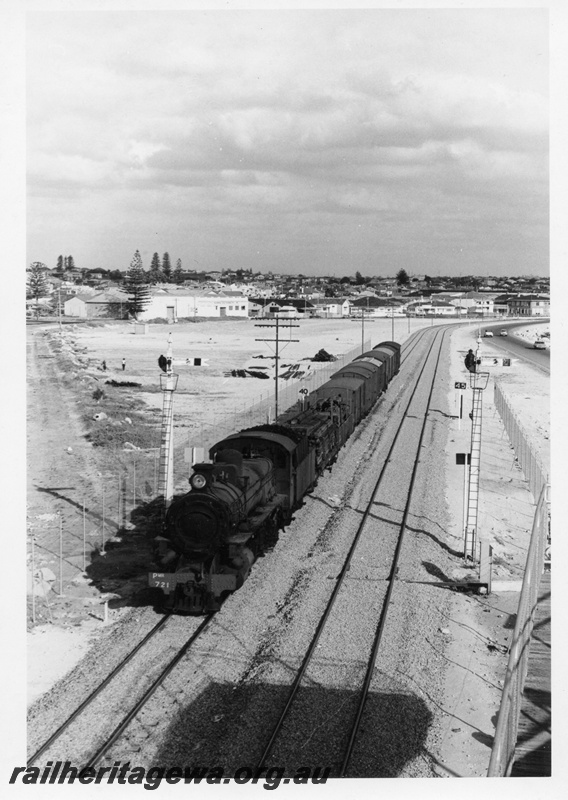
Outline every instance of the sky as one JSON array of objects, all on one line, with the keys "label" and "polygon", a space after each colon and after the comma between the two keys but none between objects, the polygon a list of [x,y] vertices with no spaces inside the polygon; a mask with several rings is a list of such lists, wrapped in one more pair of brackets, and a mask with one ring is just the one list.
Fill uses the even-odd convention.
[{"label": "sky", "polygon": [[309,275],[394,275],[403,267],[410,275],[547,275],[549,271],[549,92],[548,9],[290,9],[262,10],[30,11],[27,16],[26,66],[27,200],[27,261],[41,261],[54,268],[58,255],[72,255],[78,267],[126,270],[138,249],[146,270],[155,251],[196,270],[247,269]]}]

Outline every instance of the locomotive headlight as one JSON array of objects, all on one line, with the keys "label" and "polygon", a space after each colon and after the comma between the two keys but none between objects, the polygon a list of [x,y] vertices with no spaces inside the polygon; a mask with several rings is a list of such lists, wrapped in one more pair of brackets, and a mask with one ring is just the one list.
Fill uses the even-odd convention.
[{"label": "locomotive headlight", "polygon": [[199,490],[204,489],[207,484],[207,480],[204,475],[200,473],[196,473],[191,477],[190,481],[192,488]]}]

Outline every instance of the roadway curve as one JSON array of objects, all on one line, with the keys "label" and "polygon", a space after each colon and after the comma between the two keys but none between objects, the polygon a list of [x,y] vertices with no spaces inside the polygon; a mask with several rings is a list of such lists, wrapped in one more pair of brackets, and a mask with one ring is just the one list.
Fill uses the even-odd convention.
[{"label": "roadway curve", "polygon": [[[550,323],[550,318],[544,318],[540,320],[529,320],[523,321],[517,320],[505,323],[501,321],[497,323],[483,326],[483,330],[491,330],[494,334],[491,343],[502,349],[512,356],[519,358],[549,374],[550,372],[550,350],[537,350],[529,343],[523,339],[514,335],[514,331],[519,328],[537,324]],[[503,337],[499,336],[499,331],[506,328],[508,332],[508,337]]]}]

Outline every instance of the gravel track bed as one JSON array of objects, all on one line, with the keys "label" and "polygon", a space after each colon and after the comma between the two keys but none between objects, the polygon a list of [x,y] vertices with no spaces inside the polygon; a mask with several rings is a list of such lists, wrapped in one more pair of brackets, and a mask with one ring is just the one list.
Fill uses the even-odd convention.
[{"label": "gravel track bed", "polygon": [[[361,425],[344,450],[330,475],[322,476],[316,491],[306,502],[271,553],[258,561],[244,587],[227,601],[213,624],[219,635],[208,637],[213,644],[218,639],[218,649],[189,655],[133,723],[126,738],[114,746],[104,761],[136,757],[136,763],[159,763],[164,766],[186,764],[223,767],[227,774],[240,765],[254,766],[283,703],[333,586],[333,582],[352,538],[354,509],[371,491],[379,471],[369,455],[377,449],[377,420],[381,423],[380,451],[388,450],[384,419],[392,419],[395,406],[400,406],[402,386],[408,382],[413,368],[403,370],[373,414]],[[344,612],[343,632],[351,627],[352,620],[363,613],[355,600],[354,605]],[[334,665],[339,679],[331,682],[341,691],[346,691],[342,664]],[[345,513],[329,501],[345,494]],[[328,676],[318,693],[334,693]],[[321,715],[311,722],[314,726],[325,725]],[[322,765],[321,748],[315,761]],[[317,702],[320,709],[330,705]]]},{"label": "gravel track bed", "polygon": [[[109,765],[114,759],[141,764],[222,766],[228,776],[238,767],[256,764],[287,695],[331,591],[394,434],[397,420],[405,406],[404,392],[421,365],[427,345],[420,343],[369,417],[357,428],[330,472],[325,474],[272,550],[256,562],[247,583],[227,601],[196,649],[190,651],[102,761]],[[397,666],[385,665],[376,668],[392,688],[374,687],[365,712],[373,723],[364,722],[361,747],[356,750],[350,774],[372,776],[402,774],[431,776],[430,764],[417,751],[430,734],[430,722],[437,705],[426,698],[440,689],[443,658],[435,648],[419,646],[420,656],[413,654],[408,676],[405,671],[408,650],[414,652],[427,633],[439,648],[439,608],[423,605],[424,592],[431,592],[443,606],[442,590],[401,584],[387,625],[395,630]],[[318,651],[315,671],[298,694],[304,708],[304,696],[314,715],[305,716],[295,732],[302,764],[325,766],[338,757],[329,747],[329,728],[345,733],[344,715],[353,714],[354,694],[350,685],[360,683],[366,660],[359,643],[376,622],[387,565],[374,543],[377,528],[386,537],[404,505],[394,497],[387,501],[379,499],[369,521],[370,537],[349,575],[349,601],[340,602],[341,614],[322,656]],[[98,645],[97,660],[85,658],[70,675],[30,709],[30,752],[34,751],[91,690],[105,677],[157,620],[152,609],[134,609]],[[443,501],[440,508],[409,517],[409,560],[424,573],[424,563],[440,561],[436,512],[444,513]],[[113,730],[124,695],[129,697],[128,708],[135,704],[130,686],[140,684],[140,674],[134,673],[103,712],[101,726]],[[416,734],[397,729],[398,745],[392,738],[390,726],[398,703],[405,710],[404,719],[416,722]],[[179,648],[200,621],[179,617]],[[433,423],[428,446],[443,447],[444,429]],[[436,478],[435,459],[423,480],[428,488]],[[424,691],[419,680],[429,674],[424,665],[436,663]],[[450,565],[456,563],[454,553],[441,551]],[[395,754],[382,762],[378,750]],[[368,603],[369,584],[377,602]],[[73,744],[58,758],[68,758]],[[157,663],[161,655],[152,653],[150,660]],[[382,748],[385,737],[390,741],[390,749]],[[445,408],[445,396],[435,408]],[[409,594],[410,603],[400,600]],[[83,745],[83,731],[77,738]]]},{"label": "gravel track bed", "polygon": [[[110,733],[148,687],[152,680],[173,656],[198,625],[199,621],[172,617],[111,682],[45,752],[39,759],[42,763],[48,760],[68,759],[77,764],[84,763],[102,740]],[[98,643],[96,660],[92,656],[84,658],[67,677],[30,709],[28,721],[29,735],[29,755],[33,754],[125,657],[151,629],[160,618],[147,608],[143,613],[133,611],[118,625],[111,630],[105,640]]]}]

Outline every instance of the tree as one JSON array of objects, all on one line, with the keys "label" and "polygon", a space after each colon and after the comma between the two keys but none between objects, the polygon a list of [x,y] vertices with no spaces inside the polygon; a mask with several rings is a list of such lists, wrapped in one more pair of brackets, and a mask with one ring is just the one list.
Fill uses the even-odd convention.
[{"label": "tree", "polygon": [[174,281],[177,285],[182,282],[183,278],[182,262],[179,257],[176,262],[176,266],[174,272]]},{"label": "tree", "polygon": [[32,262],[28,270],[27,287],[27,297],[35,299],[36,305],[36,313],[39,318],[39,305],[38,307],[39,298],[47,295],[49,291],[45,274],[47,267],[43,262]]},{"label": "tree", "polygon": [[400,269],[397,273],[396,277],[397,285],[400,287],[409,285],[410,281],[409,277],[407,273],[404,269]]},{"label": "tree", "polygon": [[57,266],[56,268],[58,273],[63,273],[64,271],[64,265],[63,256],[59,254],[57,261]]},{"label": "tree", "polygon": [[151,297],[146,274],[144,271],[141,256],[137,249],[132,260],[125,280],[124,287],[128,295],[128,299],[127,303],[129,312],[137,319],[137,315],[145,309],[150,301]]},{"label": "tree", "polygon": [[365,279],[359,271],[358,270],[355,274],[355,284],[358,285],[362,285],[366,283]]},{"label": "tree", "polygon": [[67,270],[71,270],[75,269],[75,267],[74,260],[72,256],[66,256],[64,259],[64,269]]},{"label": "tree", "polygon": [[154,284],[160,282],[162,275],[160,260],[159,256],[156,251],[153,255],[148,277],[149,277],[150,282]]},{"label": "tree", "polygon": [[171,282],[172,272],[170,258],[169,254],[167,252],[163,254],[162,265],[162,271],[166,279],[166,282]]}]

